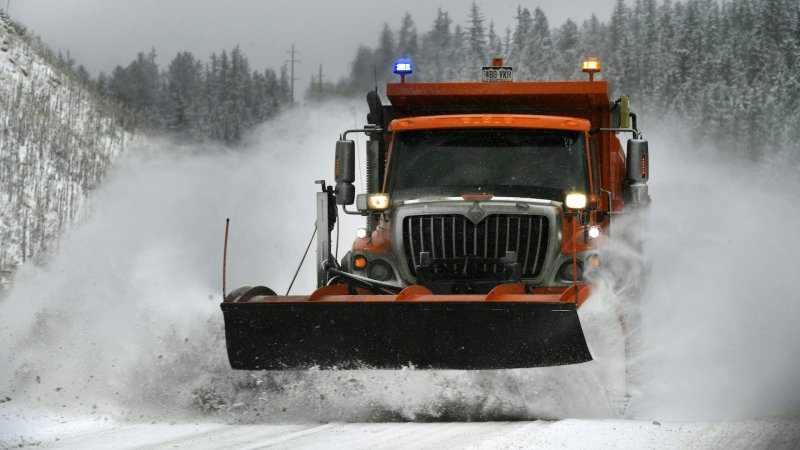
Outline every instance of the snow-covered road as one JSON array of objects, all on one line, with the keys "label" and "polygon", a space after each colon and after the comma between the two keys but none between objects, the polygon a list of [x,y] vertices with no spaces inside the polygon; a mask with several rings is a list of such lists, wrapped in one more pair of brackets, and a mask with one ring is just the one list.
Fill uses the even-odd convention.
[{"label": "snow-covered road", "polygon": [[[724,422],[692,423],[621,420],[584,420],[454,423],[340,423],[306,424],[232,425],[205,422],[189,423],[122,424],[85,419],[28,430],[27,437],[22,435],[0,442],[10,447],[19,445],[67,449],[128,449],[143,448],[164,449],[187,448],[195,449],[318,448],[322,449],[473,448],[602,449],[800,449],[800,419],[767,418],[754,420]],[[25,431],[24,423],[17,423],[19,433]]]}]

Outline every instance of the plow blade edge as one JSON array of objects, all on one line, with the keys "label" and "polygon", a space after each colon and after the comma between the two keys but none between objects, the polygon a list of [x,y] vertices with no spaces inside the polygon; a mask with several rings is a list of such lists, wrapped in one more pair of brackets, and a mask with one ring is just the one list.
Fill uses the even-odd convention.
[{"label": "plow blade edge", "polygon": [[265,301],[248,303],[222,303],[229,362],[234,369],[293,370],[315,367],[344,369],[363,368],[393,369],[411,366],[422,369],[498,369],[548,366],[581,363],[592,359],[583,334],[574,303],[461,301],[455,302],[404,302],[390,301],[358,302]]}]

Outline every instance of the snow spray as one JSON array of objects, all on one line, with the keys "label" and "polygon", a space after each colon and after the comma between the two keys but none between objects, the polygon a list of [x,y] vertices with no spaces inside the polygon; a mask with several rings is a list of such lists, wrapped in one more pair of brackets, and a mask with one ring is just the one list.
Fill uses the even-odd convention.
[{"label": "snow spray", "polygon": [[739,157],[724,148],[701,148],[673,131],[651,134],[652,204],[648,222],[645,257],[651,261],[649,281],[641,299],[641,326],[636,359],[638,386],[628,411],[635,416],[682,420],[710,420],[800,413],[800,350],[800,308],[796,262],[800,244],[794,235],[800,216],[795,200],[800,189],[800,162],[783,156],[780,148],[759,163]]}]

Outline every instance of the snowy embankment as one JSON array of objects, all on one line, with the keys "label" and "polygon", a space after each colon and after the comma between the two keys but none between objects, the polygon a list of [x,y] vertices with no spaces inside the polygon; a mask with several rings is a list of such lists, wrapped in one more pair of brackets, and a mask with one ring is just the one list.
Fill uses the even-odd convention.
[{"label": "snowy embankment", "polygon": [[0,258],[0,295],[9,284],[17,266],[31,259],[44,258],[52,247],[57,245],[61,235],[75,220],[84,208],[87,195],[105,176],[113,161],[125,146],[128,136],[100,103],[77,80],[48,65],[17,32],[5,16],[0,16],[0,132]]}]

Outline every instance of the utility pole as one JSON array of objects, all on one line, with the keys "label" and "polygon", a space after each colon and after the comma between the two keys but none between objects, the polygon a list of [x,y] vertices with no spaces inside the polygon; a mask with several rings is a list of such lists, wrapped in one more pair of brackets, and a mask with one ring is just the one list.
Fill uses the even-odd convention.
[{"label": "utility pole", "polygon": [[295,58],[295,55],[300,53],[294,50],[296,45],[292,44],[291,50],[286,52],[291,55],[291,59],[285,61],[290,64],[290,70],[291,102],[294,106],[294,82],[299,79],[294,76],[295,63],[301,62]]},{"label": "utility pole", "polygon": [[322,80],[324,76],[322,72],[322,66],[320,63],[319,68],[319,74],[317,79],[318,83],[318,102],[321,102],[322,98]]}]

